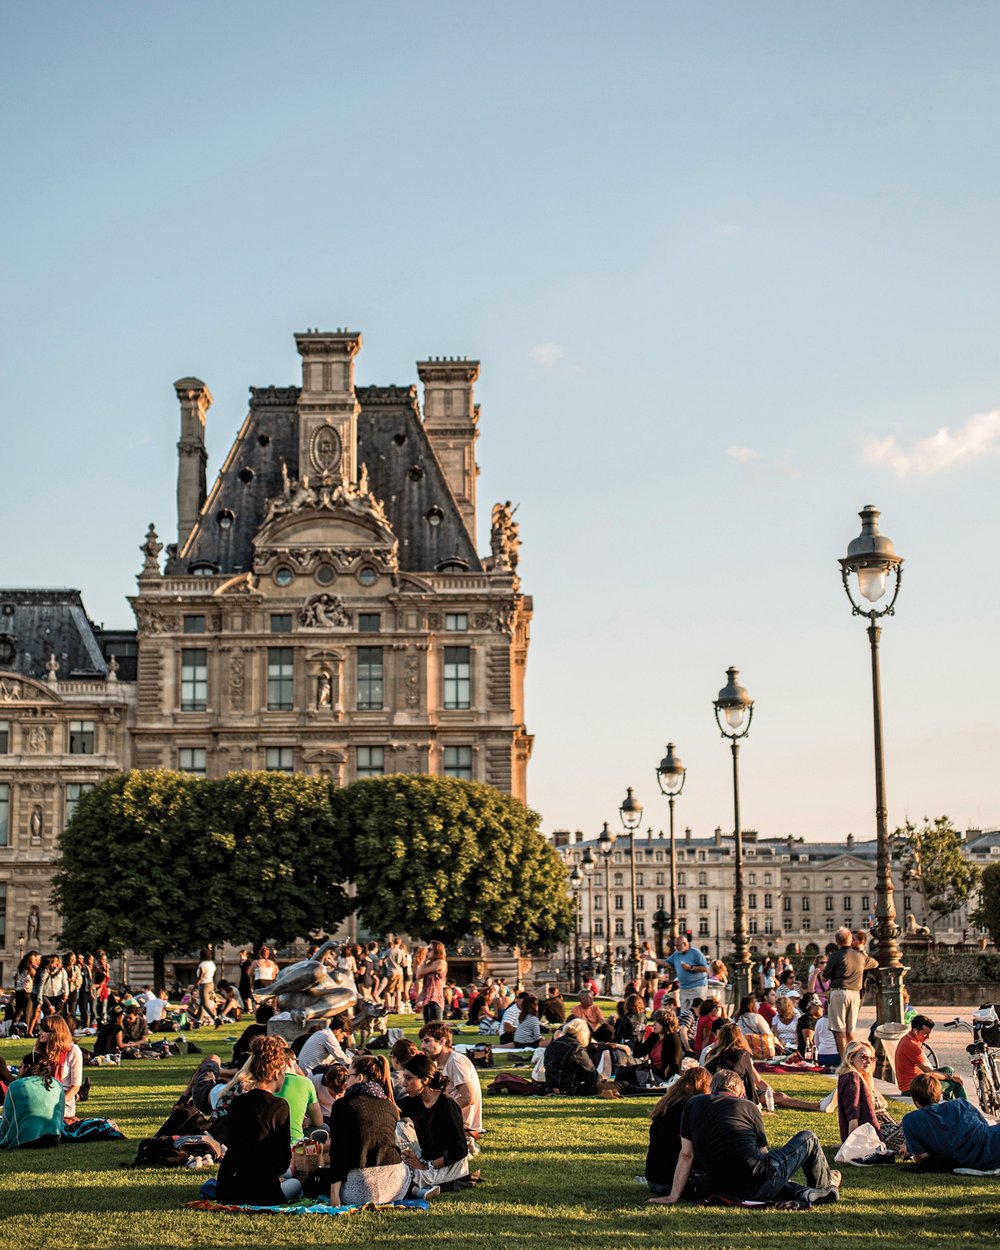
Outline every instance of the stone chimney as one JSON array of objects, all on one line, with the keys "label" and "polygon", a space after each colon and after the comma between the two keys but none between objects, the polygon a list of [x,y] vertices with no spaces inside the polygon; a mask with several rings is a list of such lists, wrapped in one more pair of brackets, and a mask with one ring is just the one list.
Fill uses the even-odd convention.
[{"label": "stone chimney", "polygon": [[563,848],[570,845],[571,837],[569,830],[555,830],[552,835],[553,845],[557,848]]},{"label": "stone chimney", "polygon": [[360,410],[354,387],[354,359],[362,344],[362,334],[343,329],[330,332],[311,330],[294,336],[302,361],[302,389],[299,400],[299,479],[308,476],[313,482],[325,478],[350,485],[358,481],[357,450],[357,417]]},{"label": "stone chimney", "polygon": [[479,375],[479,362],[465,359],[440,357],[417,362],[418,375],[424,384],[424,427],[471,537],[476,538],[476,481],[479,470],[475,460],[475,443],[478,437],[479,408],[474,401],[474,384]]},{"label": "stone chimney", "polygon": [[848,833],[846,841],[847,848],[848,852],[853,851],[855,843],[855,838],[853,833]]},{"label": "stone chimney", "polygon": [[582,843],[584,840],[584,835],[583,831],[579,829],[575,831],[574,838],[575,843]]},{"label": "stone chimney", "polygon": [[205,383],[193,376],[177,380],[174,385],[181,411],[181,430],[178,445],[178,477],[177,494],[178,516],[178,550],[182,550],[196,523],[206,498],[206,477],[207,455],[205,447],[205,425],[207,411],[212,402],[212,397]]}]

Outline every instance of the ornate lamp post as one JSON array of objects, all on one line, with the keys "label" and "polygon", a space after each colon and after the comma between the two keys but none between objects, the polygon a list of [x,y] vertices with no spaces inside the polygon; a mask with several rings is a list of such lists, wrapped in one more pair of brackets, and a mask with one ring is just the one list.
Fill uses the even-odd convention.
[{"label": "ornate lamp post", "polygon": [[735,989],[737,1002],[750,991],[752,963],[748,946],[744,900],[743,866],[738,764],[740,740],[747,736],[751,723],[754,703],[744,688],[737,683],[738,670],[732,667],[727,670],[727,682],[714,704],[715,714],[722,736],[730,740],[733,768],[735,868],[734,905],[734,928],[733,939],[736,957],[735,976]]},{"label": "ornate lamp post", "polygon": [[605,893],[606,959],[606,982],[604,987],[605,995],[610,997],[613,972],[613,932],[610,899],[610,871],[611,857],[617,836],[609,830],[608,822],[604,822],[602,830],[598,838],[598,849],[604,861]]},{"label": "ornate lamp post", "polygon": [[664,936],[671,923],[671,918],[662,908],[656,910],[652,918],[653,927],[656,939],[656,954],[658,959],[664,959],[666,953],[664,947]]},{"label": "ornate lamp post", "polygon": [[580,992],[581,984],[580,935],[580,906],[582,890],[583,876],[579,865],[574,865],[569,877],[574,903],[574,985],[576,992]]},{"label": "ornate lamp post", "polygon": [[634,795],[632,787],[628,787],[626,796],[619,808],[621,821],[629,837],[630,847],[631,893],[631,929],[630,952],[630,970],[632,981],[637,980],[639,975],[639,957],[637,917],[636,868],[635,836],[642,820],[643,808]]},{"label": "ornate lamp post", "polygon": [[594,964],[593,902],[593,874],[596,864],[596,860],[591,848],[587,847],[583,852],[580,863],[580,867],[587,884],[588,901],[587,916],[587,937],[586,950],[588,970],[592,975]]},{"label": "ornate lamp post", "polygon": [[656,771],[657,779],[662,793],[668,797],[670,816],[669,836],[670,840],[670,935],[673,940],[677,935],[676,870],[676,857],[674,815],[674,805],[676,797],[682,792],[686,777],[686,768],[676,754],[674,743],[668,743],[665,754]]},{"label": "ornate lamp post", "polygon": [[[877,1020],[879,1024],[903,1021],[902,984],[904,972],[896,939],[900,932],[896,922],[886,804],[879,649],[881,629],[877,622],[880,617],[893,615],[900,588],[902,558],[896,555],[892,541],[879,532],[878,520],[880,512],[869,504],[860,513],[863,532],[848,545],[847,556],[839,560],[844,588],[852,607],[852,614],[867,617],[871,656],[874,738],[877,844],[876,912],[875,927],[876,954],[880,963]],[[865,607],[853,597],[851,585],[851,574],[856,574],[859,594],[870,605],[877,604],[886,594],[890,574],[894,577],[891,598],[883,608]]]}]

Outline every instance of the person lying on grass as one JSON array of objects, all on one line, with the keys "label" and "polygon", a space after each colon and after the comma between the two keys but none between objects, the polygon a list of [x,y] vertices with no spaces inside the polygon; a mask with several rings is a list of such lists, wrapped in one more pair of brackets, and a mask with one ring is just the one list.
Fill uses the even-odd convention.
[{"label": "person lying on grass", "polygon": [[745,1097],[756,1103],[764,1102],[768,1089],[772,1090],[775,1107],[812,1111],[821,1111],[820,1101],[805,1100],[792,1097],[768,1085],[757,1072],[751,1056],[748,1043],[738,1024],[734,1022],[727,1022],[719,1031],[717,1041],[706,1058],[705,1067],[712,1074],[724,1069],[734,1072],[743,1081]]},{"label": "person lying on grass", "polygon": [[[681,1199],[694,1169],[704,1174],[704,1196],[724,1196],[740,1201],[780,1202],[795,1201],[811,1205],[839,1200],[840,1173],[830,1168],[816,1134],[808,1130],[798,1133],[783,1147],[769,1148],[759,1108],[744,1097],[743,1080],[737,1073],[723,1068],[713,1076],[709,1094],[692,1096],[683,1109],[680,1128],[681,1147],[669,1195],[648,1199],[653,1204],[673,1205]],[[790,1179],[800,1167],[804,1173],[805,1186]]]},{"label": "person lying on grass", "polygon": [[902,1117],[902,1129],[907,1145],[916,1162],[927,1170],[942,1171],[961,1167],[986,1172],[1000,1168],[1000,1124],[991,1124],[979,1109],[962,1099],[943,1100],[942,1080],[933,1073],[922,1073],[912,1079],[909,1090],[916,1108]]}]

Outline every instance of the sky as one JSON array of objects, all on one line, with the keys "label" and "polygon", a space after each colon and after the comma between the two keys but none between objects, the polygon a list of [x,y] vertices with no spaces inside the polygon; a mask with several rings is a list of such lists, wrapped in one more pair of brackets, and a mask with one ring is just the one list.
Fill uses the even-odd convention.
[{"label": "sky", "polygon": [[94,620],[125,628],[148,521],[169,541],[176,529],[176,378],[194,374],[210,385],[209,474],[213,479],[246,412],[247,386],[299,382],[293,334],[311,326],[361,329],[358,383],[415,383],[415,360],[434,354],[480,359],[479,548],[486,553],[491,502],[518,502],[524,590],[535,597],[526,715],[535,743],[527,796],[548,829],[618,827],[618,804],[632,784],[654,831],[667,826],[653,771],[670,740],[689,768],[677,820],[700,836],[733,825],[730,756],[711,707],[731,664],[757,703],[741,759],[743,825],[765,836],[872,837],[874,798],[869,644],[843,593],[837,563],[871,502],[905,562],[901,598],[881,637],[890,826],[947,813],[960,827],[998,825],[1000,329],[999,5],[969,0],[843,3],[417,3],[18,4],[3,2],[2,208],[0,585],[78,587]]}]

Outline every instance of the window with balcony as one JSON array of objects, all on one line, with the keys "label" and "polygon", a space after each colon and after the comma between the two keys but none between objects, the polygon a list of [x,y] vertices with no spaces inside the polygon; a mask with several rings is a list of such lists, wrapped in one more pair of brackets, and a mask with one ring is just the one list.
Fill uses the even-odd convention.
[{"label": "window with balcony", "polygon": [[708,897],[706,893],[699,894],[699,898],[698,907],[704,909],[708,907]]},{"label": "window with balcony", "polygon": [[707,917],[700,917],[698,923],[698,933],[699,937],[706,937],[710,935],[709,921]]}]

